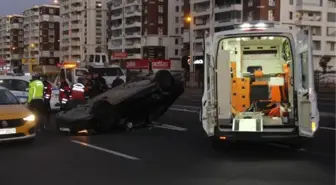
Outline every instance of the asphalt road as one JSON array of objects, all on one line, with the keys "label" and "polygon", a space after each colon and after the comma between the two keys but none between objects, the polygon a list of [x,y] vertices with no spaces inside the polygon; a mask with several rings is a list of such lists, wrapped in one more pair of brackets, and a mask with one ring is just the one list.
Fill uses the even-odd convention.
[{"label": "asphalt road", "polygon": [[322,185],[335,185],[335,129],[335,122],[333,117],[322,117],[321,124],[325,129],[320,129],[314,140],[310,142],[301,150],[294,150],[283,144],[239,143],[225,148],[220,152],[216,152],[211,148],[211,144],[203,132],[196,113],[200,103],[200,93],[195,90],[188,90],[160,120],[152,128],[144,128],[128,133],[117,131],[104,135],[86,135],[70,136],[59,134],[53,127],[50,131],[38,135],[37,141],[33,144],[19,143],[0,144],[0,184],[7,185],[20,185],[24,184],[45,185],[71,185],[75,184],[88,185],[163,185],[167,184],[220,185]]}]

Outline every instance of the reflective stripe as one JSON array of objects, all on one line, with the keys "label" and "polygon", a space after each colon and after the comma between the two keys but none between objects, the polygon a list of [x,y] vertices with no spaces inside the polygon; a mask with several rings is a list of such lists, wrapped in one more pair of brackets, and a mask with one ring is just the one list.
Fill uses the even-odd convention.
[{"label": "reflective stripe", "polygon": [[36,91],[36,87],[34,85],[33,90],[33,94],[32,98],[35,98]]}]

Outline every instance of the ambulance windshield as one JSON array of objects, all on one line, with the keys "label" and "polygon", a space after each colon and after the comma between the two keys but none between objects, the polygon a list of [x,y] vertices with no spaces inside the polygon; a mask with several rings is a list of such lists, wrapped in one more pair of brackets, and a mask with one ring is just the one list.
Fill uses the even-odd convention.
[{"label": "ambulance windshield", "polygon": [[[289,38],[281,36],[252,36],[248,37],[243,37],[227,38],[220,41],[217,62],[222,62],[229,56],[226,69],[231,69],[231,108],[234,117],[253,113],[252,117],[258,114],[263,115],[265,124],[282,124],[282,115],[279,110],[289,109],[293,104],[293,100],[291,94],[293,87],[290,83],[294,76],[292,72],[293,60],[293,56],[291,50],[291,43]],[[273,119],[275,117],[280,119]]]}]

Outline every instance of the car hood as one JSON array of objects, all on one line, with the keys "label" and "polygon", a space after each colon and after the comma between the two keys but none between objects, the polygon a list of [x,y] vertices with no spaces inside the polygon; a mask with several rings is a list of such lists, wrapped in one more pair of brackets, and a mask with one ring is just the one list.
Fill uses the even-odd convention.
[{"label": "car hood", "polygon": [[0,120],[17,119],[23,118],[28,116],[32,114],[25,106],[21,105],[0,105]]}]

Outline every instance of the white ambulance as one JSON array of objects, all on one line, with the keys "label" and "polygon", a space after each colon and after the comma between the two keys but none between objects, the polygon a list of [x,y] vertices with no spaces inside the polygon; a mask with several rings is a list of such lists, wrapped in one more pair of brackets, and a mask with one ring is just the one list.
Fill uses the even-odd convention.
[{"label": "white ambulance", "polygon": [[204,129],[208,136],[212,138],[215,149],[225,140],[240,140],[251,141],[255,140],[270,141],[287,141],[293,144],[300,144],[303,138],[312,138],[317,130],[319,123],[319,115],[314,84],[314,76],[312,60],[312,42],[310,28],[305,28],[298,33],[288,30],[277,28],[274,24],[265,22],[245,23],[234,30],[219,32],[205,38],[204,87],[200,117]]}]

